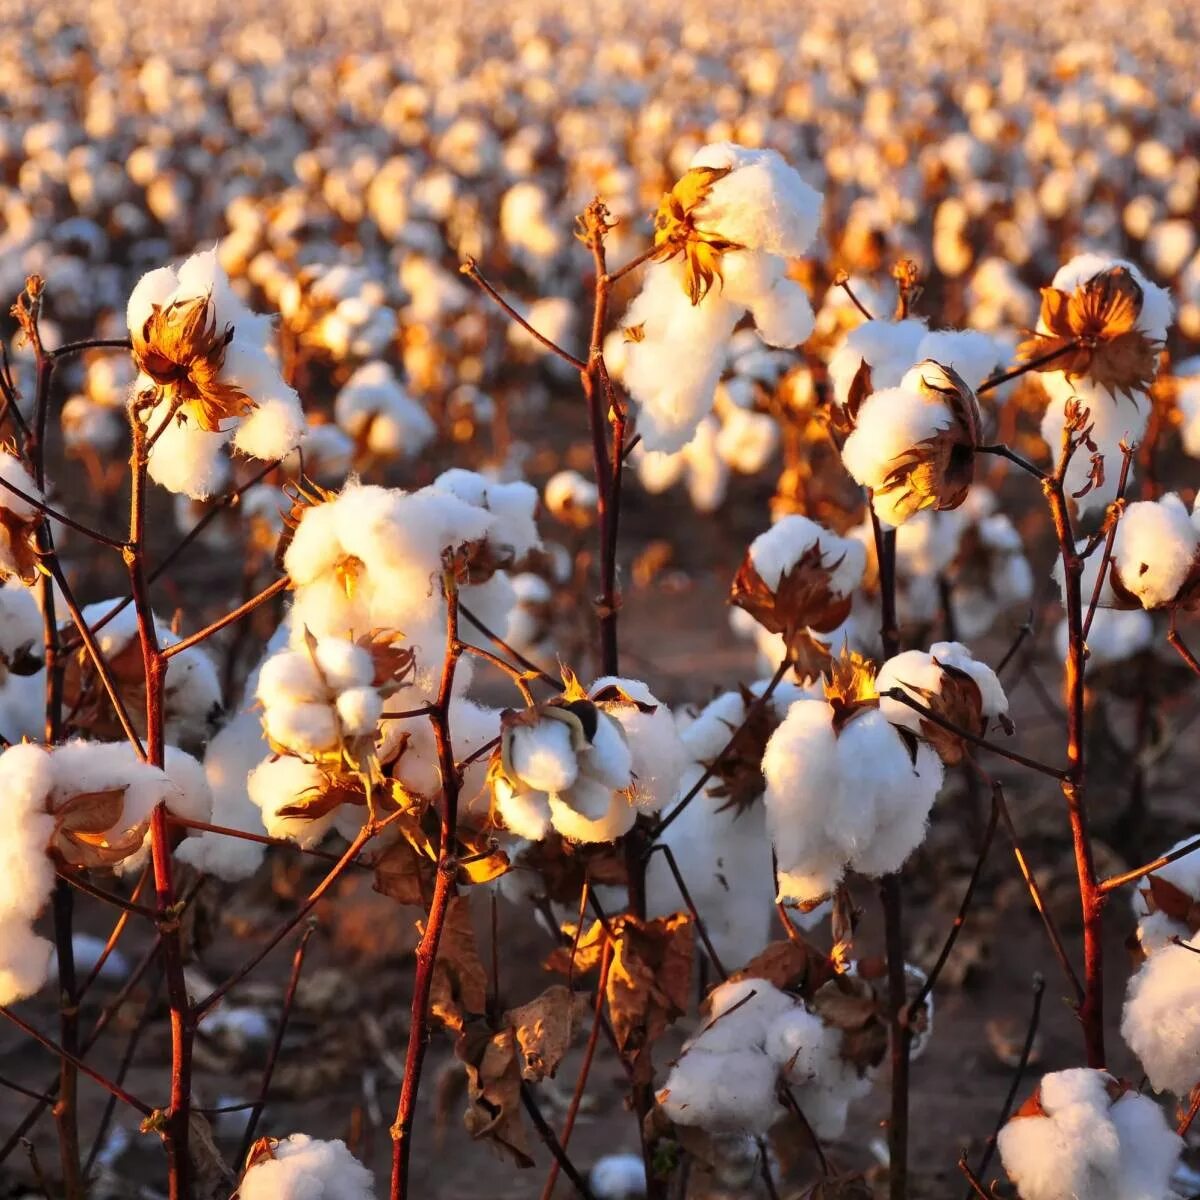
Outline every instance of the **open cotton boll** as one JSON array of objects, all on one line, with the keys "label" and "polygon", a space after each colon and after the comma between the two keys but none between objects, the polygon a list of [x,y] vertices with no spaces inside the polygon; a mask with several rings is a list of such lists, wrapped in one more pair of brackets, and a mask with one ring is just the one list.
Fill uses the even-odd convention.
[{"label": "open cotton boll", "polygon": [[494,797],[497,811],[507,828],[517,837],[530,841],[540,841],[550,831],[552,815],[548,795],[544,792],[514,788],[507,779],[498,779],[494,785]]},{"label": "open cotton boll", "polygon": [[839,731],[834,728],[832,707],[821,700],[794,703],[767,745],[763,766],[768,824],[778,861],[780,897],[806,903],[821,898],[837,884],[847,866],[873,875],[897,870],[923,837],[928,816],[942,779],[941,761],[926,745],[919,746],[915,765],[903,742],[879,709],[869,709],[852,716]]},{"label": "open cotton boll", "polygon": [[776,1094],[778,1070],[762,1050],[753,1049],[725,1052],[711,1052],[698,1045],[686,1053],[673,1067],[659,1096],[659,1106],[669,1119],[679,1125],[696,1126],[714,1132],[741,1132],[764,1135],[784,1113]]},{"label": "open cotton boll", "polygon": [[[1165,341],[1174,313],[1174,306],[1169,292],[1148,279],[1137,265],[1128,260],[1094,252],[1087,252],[1075,256],[1057,270],[1050,285],[1067,293],[1103,272],[1115,267],[1126,268],[1142,291],[1142,308],[1134,325],[1154,341]],[[1039,331],[1046,332],[1040,321]]]},{"label": "open cotton boll", "polygon": [[374,1200],[375,1195],[371,1173],[350,1151],[342,1140],[323,1141],[298,1133],[271,1144],[270,1157],[260,1159],[246,1171],[238,1187],[239,1200]]},{"label": "open cotton boll", "polygon": [[50,755],[34,745],[16,745],[0,753],[0,786],[3,792],[5,835],[0,841],[0,1003],[11,1004],[37,991],[47,981],[53,947],[49,941],[35,934],[31,926],[51,896],[56,874],[46,850],[54,830],[54,819],[45,809],[54,782]]},{"label": "open cotton boll", "polygon": [[861,583],[866,561],[865,545],[856,539],[841,537],[802,515],[791,514],[783,517],[750,544],[749,557],[760,577],[771,591],[778,590],[781,579],[815,547],[820,551],[822,563],[827,570],[829,588],[835,596],[846,597]]},{"label": "open cotton boll", "polygon": [[541,540],[536,523],[538,496],[536,488],[521,479],[506,483],[463,468],[451,468],[439,475],[432,485],[433,490],[449,494],[492,515],[492,523],[487,534],[489,542],[506,549],[517,561],[541,546]]},{"label": "open cotton boll", "polygon": [[1163,608],[1174,600],[1195,566],[1200,536],[1185,505],[1175,493],[1168,493],[1156,501],[1139,501],[1128,505],[1121,516],[1114,539],[1112,562],[1121,586],[1135,597],[1147,609]]},{"label": "open cotton boll", "polygon": [[878,319],[866,321],[849,331],[829,361],[828,368],[835,400],[842,405],[847,404],[854,379],[864,362],[870,367],[873,389],[884,390],[898,386],[904,375],[918,359],[918,348],[928,331],[925,321],[913,317],[898,321]]},{"label": "open cotton boll", "polygon": [[1138,1058],[1155,1091],[1170,1091],[1184,1098],[1200,1080],[1200,938],[1193,937],[1181,944],[1168,943],[1155,949],[1130,979],[1121,1022],[1122,1036]]},{"label": "open cotton boll", "polygon": [[638,406],[637,424],[646,450],[671,453],[684,448],[711,404],[727,353],[727,342],[743,310],[711,290],[697,306],[688,302],[684,269],[678,260],[652,263],[645,272],[642,290],[629,307],[624,319],[625,329],[641,329],[641,339],[628,343],[623,381]]},{"label": "open cotton boll", "polygon": [[903,504],[906,498],[903,489],[882,490],[897,461],[922,443],[955,425],[953,414],[945,404],[903,387],[893,387],[873,392],[865,399],[859,409],[854,429],[847,438],[842,449],[842,462],[855,481],[878,492],[874,498],[875,513],[889,526],[900,526],[908,517]]},{"label": "open cotton boll", "polygon": [[295,804],[304,798],[324,790],[326,780],[317,766],[290,755],[265,760],[252,770],[246,781],[248,799],[260,809],[263,826],[269,836],[288,838],[303,848],[317,846],[333,824],[334,812],[317,817],[283,815],[280,810]]},{"label": "open cotton boll", "polygon": [[[183,494],[194,500],[204,500],[222,491],[228,476],[228,463],[221,453],[230,438],[227,433],[210,433],[188,424],[181,424],[171,418],[162,428],[149,452],[147,466],[149,477],[171,492]],[[168,417],[169,409],[165,402],[154,408],[149,419],[149,427],[156,431]]]},{"label": "open cotton boll", "polygon": [[994,337],[976,330],[943,330],[931,330],[923,336],[917,346],[914,362],[932,360],[952,368],[973,388],[986,380],[1006,363],[1008,356]]},{"label": "open cotton boll", "polygon": [[366,364],[355,370],[337,394],[334,407],[335,421],[345,432],[372,452],[383,456],[410,459],[421,452],[436,435],[435,423],[423,406],[413,399],[403,387],[389,364],[381,361]]},{"label": "open cotton boll", "polygon": [[948,669],[966,674],[978,688],[979,714],[986,726],[988,719],[1008,714],[1008,700],[994,671],[985,663],[975,659],[967,647],[957,642],[941,642],[933,644],[927,653],[917,650],[905,651],[882,664],[875,684],[881,695],[880,708],[888,721],[920,735],[924,718],[920,712],[882,693],[895,689],[912,696],[914,700],[946,716],[956,724],[961,724],[973,706],[969,703],[967,713],[960,712],[958,702],[951,702],[953,712],[940,703],[943,692],[954,692],[957,685]]},{"label": "open cotton boll", "polygon": [[724,142],[705,145],[692,157],[690,168],[728,169],[729,173],[716,180],[695,212],[696,223],[703,229],[717,229],[729,242],[784,258],[801,257],[808,249],[819,228],[823,198],[778,152]]},{"label": "open cotton boll", "polygon": [[1037,1095],[1037,1112],[1012,1117],[998,1134],[997,1145],[1005,1170],[1016,1185],[1023,1200],[1073,1200],[1084,1196],[1098,1200],[1148,1200],[1165,1196],[1183,1141],[1168,1128],[1161,1110],[1146,1098],[1124,1091],[1114,1100],[1111,1094],[1120,1088],[1106,1072],[1079,1068],[1044,1076]]},{"label": "open cotton boll", "polygon": [[[212,797],[212,822],[223,827],[248,832],[263,832],[263,818],[260,808],[250,801],[247,791],[247,779],[252,770],[271,754],[262,734],[262,726],[257,712],[246,712],[238,715],[211,740],[204,758],[204,771]],[[176,857],[202,871],[228,881],[238,881],[253,875],[263,859],[265,847],[259,843],[209,832],[186,838],[176,851]]]},{"label": "open cotton boll", "polygon": [[304,439],[307,429],[305,417],[295,392],[287,396],[275,396],[264,400],[238,425],[233,442],[234,448],[243,455],[266,462],[280,461],[288,456]]},{"label": "open cotton boll", "polygon": [[724,256],[721,294],[724,299],[743,307],[750,313],[759,336],[768,346],[790,348],[805,342],[813,331],[815,320],[808,294],[800,284],[787,275],[787,260],[749,250],[732,250]]},{"label": "open cotton boll", "polygon": [[[670,709],[659,701],[644,682],[615,676],[606,676],[593,682],[588,693],[623,729],[631,758],[634,802],[641,811],[657,812],[676,795],[686,759],[686,752],[678,734]],[[609,700],[604,697],[617,688],[621,695]],[[645,712],[640,706],[649,706],[653,711]]]},{"label": "open cotton boll", "polygon": [[732,468],[742,474],[754,474],[763,469],[778,448],[780,437],[779,426],[768,414],[748,411],[737,407],[731,407],[722,415],[719,433],[716,437],[715,447],[719,457]]}]

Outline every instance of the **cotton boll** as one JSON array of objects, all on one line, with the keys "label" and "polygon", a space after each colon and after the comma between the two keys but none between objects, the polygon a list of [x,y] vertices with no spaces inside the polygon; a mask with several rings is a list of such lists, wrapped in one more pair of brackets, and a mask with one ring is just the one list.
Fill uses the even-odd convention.
[{"label": "cotton boll", "polygon": [[420,453],[436,435],[436,426],[424,407],[411,398],[386,362],[373,362],[357,368],[337,394],[334,411],[337,424],[352,437],[363,442],[373,453],[410,460]]},{"label": "cotton boll", "polygon": [[784,258],[803,256],[817,233],[821,212],[822,197],[775,151],[750,148],[727,142],[707,145],[696,153],[689,166],[726,169],[730,172],[714,182],[704,202],[696,211],[697,222],[703,228],[717,228],[728,241]]},{"label": "cotton boll", "polygon": [[322,1141],[303,1134],[294,1134],[271,1145],[271,1157],[259,1160],[245,1172],[238,1189],[241,1200],[375,1200],[371,1173],[353,1155],[342,1140]]},{"label": "cotton boll", "polygon": [[31,590],[18,581],[8,579],[0,588],[0,680],[7,677],[9,667],[15,658],[24,655],[39,659],[42,655],[43,630],[40,610]]},{"label": "cotton boll", "polygon": [[855,539],[840,537],[808,518],[796,513],[783,517],[750,544],[749,557],[759,575],[772,592],[779,587],[781,579],[808,553],[815,547],[819,549],[823,565],[828,571],[828,584],[834,596],[845,597],[861,583],[866,560],[865,546]]},{"label": "cotton boll", "polygon": [[264,827],[270,836],[289,838],[303,848],[317,846],[333,823],[333,813],[314,818],[281,815],[280,810],[303,800],[324,790],[325,778],[316,766],[289,755],[264,761],[249,774],[246,783],[249,800],[260,809]]},{"label": "cotton boll", "polygon": [[1006,362],[1007,356],[993,337],[975,330],[933,330],[924,335],[918,344],[914,362],[932,360],[955,370],[972,388],[987,379]]},{"label": "cotton boll", "polygon": [[328,704],[301,702],[276,705],[264,710],[264,726],[272,743],[299,754],[313,756],[336,749],[340,741],[340,729],[336,713]]},{"label": "cotton boll", "polygon": [[342,728],[346,735],[353,737],[373,735],[383,709],[383,701],[378,691],[371,687],[356,687],[343,692],[337,697],[336,706],[338,717]]},{"label": "cotton boll", "polygon": [[691,1042],[710,1051],[722,1052],[752,1046],[759,1049],[767,1048],[768,1033],[777,1019],[795,1008],[796,1000],[763,979],[752,976],[716,985],[705,1002],[709,1017]]},{"label": "cotton boll", "polygon": [[489,541],[505,548],[516,559],[521,559],[542,544],[536,525],[538,498],[537,490],[521,479],[506,483],[460,468],[452,468],[439,475],[432,486],[434,490],[444,492],[492,515],[492,524],[487,535]]},{"label": "cotton boll", "polygon": [[335,638],[321,638],[316,643],[313,657],[327,687],[334,691],[370,686],[374,676],[375,666],[370,654],[365,648],[347,640]]},{"label": "cotton boll", "polygon": [[[873,489],[881,489],[898,460],[931,437],[953,427],[954,418],[948,407],[913,390],[897,387],[873,391],[863,402],[859,409],[854,430],[849,435],[842,449],[843,464],[856,482]],[[891,526],[902,525],[906,517],[903,489],[894,489],[875,495],[873,503],[880,520]]]},{"label": "cotton boll", "polygon": [[1200,942],[1191,937],[1184,945],[1167,944],[1156,949],[1130,979],[1121,1024],[1122,1036],[1136,1055],[1155,1090],[1173,1092],[1184,1098],[1200,1080],[1200,952]]},{"label": "cotton boll", "polygon": [[[229,469],[221,452],[229,438],[227,434],[206,432],[193,425],[170,420],[149,451],[147,470],[151,478],[169,491],[184,494],[195,500],[203,500],[219,492],[224,485]],[[151,415],[151,428],[155,429],[166,414],[159,415],[161,404]]]},{"label": "cotton boll", "polygon": [[1040,1113],[1014,1116],[998,1134],[997,1144],[1005,1170],[1019,1189],[1022,1200],[1069,1200],[1084,1196],[1101,1200],[1144,1200],[1165,1196],[1183,1141],[1169,1130],[1160,1110],[1151,1101],[1132,1093],[1122,1093],[1114,1101],[1109,1091],[1118,1087],[1103,1071],[1075,1069],[1044,1076],[1038,1094]]},{"label": "cotton boll", "polygon": [[1127,506],[1119,521],[1113,545],[1113,566],[1123,587],[1134,595],[1147,610],[1167,606],[1175,599],[1195,564],[1200,537],[1183,502],[1172,492],[1155,501],[1139,501]]},{"label": "cotton boll", "polygon": [[638,406],[638,427],[647,451],[675,452],[688,443],[698,423],[710,406],[725,359],[727,342],[740,316],[739,308],[712,290],[698,306],[688,303],[683,270],[677,259],[662,263],[651,263],[644,277],[643,289],[630,306],[624,320],[626,329],[641,328],[643,336],[627,345],[624,383]]},{"label": "cotton boll", "polygon": [[659,1105],[666,1116],[676,1124],[697,1126],[717,1132],[742,1132],[764,1135],[784,1112],[776,1096],[777,1068],[762,1051],[709,1052],[697,1046],[687,1053],[672,1069],[659,1096]]},{"label": "cotton boll", "polygon": [[[1185,923],[1175,920],[1160,912],[1152,912],[1147,900],[1147,888],[1140,886],[1134,889],[1131,900],[1134,915],[1139,921],[1138,934],[1143,950],[1150,954],[1169,942],[1172,937],[1188,938],[1191,932]],[[1153,872],[1153,876],[1161,879],[1196,900],[1200,900],[1200,848],[1173,860]],[[1197,840],[1194,834],[1182,839],[1166,851],[1165,855],[1173,854]]]},{"label": "cotton boll", "polygon": [[312,655],[302,651],[277,653],[269,656],[262,665],[257,678],[256,697],[266,707],[282,704],[301,702],[319,702],[324,699],[326,690],[324,680]]},{"label": "cotton boll", "polygon": [[548,799],[552,823],[556,831],[569,840],[584,843],[611,842],[627,833],[636,820],[637,810],[620,794],[605,786],[585,777],[566,794],[551,794]]}]

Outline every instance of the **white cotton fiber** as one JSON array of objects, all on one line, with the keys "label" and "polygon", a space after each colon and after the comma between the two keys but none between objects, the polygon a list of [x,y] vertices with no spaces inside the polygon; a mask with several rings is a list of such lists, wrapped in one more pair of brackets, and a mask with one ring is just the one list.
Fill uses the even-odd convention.
[{"label": "white cotton fiber", "polygon": [[1194,937],[1180,945],[1169,943],[1154,950],[1130,979],[1121,1024],[1122,1036],[1139,1059],[1152,1086],[1159,1091],[1171,1091],[1183,1099],[1200,1080],[1200,940]]},{"label": "white cotton fiber", "polygon": [[371,1173],[340,1140],[324,1141],[302,1134],[293,1135],[272,1144],[272,1157],[257,1162],[244,1175],[238,1189],[240,1200],[374,1200],[375,1195]]},{"label": "white cotton fiber", "polygon": [[1113,565],[1123,586],[1136,597],[1147,610],[1162,607],[1173,601],[1194,566],[1200,544],[1200,536],[1185,505],[1175,493],[1168,493],[1156,501],[1139,501],[1128,505],[1120,518],[1113,544]]}]

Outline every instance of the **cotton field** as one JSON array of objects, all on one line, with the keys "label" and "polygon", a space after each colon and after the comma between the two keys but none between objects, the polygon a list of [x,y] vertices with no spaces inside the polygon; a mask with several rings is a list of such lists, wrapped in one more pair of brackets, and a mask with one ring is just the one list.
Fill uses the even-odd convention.
[{"label": "cotton field", "polygon": [[0,1064],[0,1200],[941,1200],[1183,1200],[1200,1195],[1200,754],[1200,7],[1166,0],[737,4],[254,0],[238,7],[0,0]]}]

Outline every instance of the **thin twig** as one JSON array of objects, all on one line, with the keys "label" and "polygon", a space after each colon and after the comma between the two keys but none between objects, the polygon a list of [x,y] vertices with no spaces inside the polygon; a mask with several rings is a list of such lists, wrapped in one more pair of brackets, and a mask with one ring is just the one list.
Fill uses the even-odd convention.
[{"label": "thin twig", "polygon": [[1111,876],[1099,883],[1099,892],[1106,893],[1142,878],[1159,870],[1163,867],[1200,849],[1200,837],[1197,837],[1152,861],[1134,869]]}]

